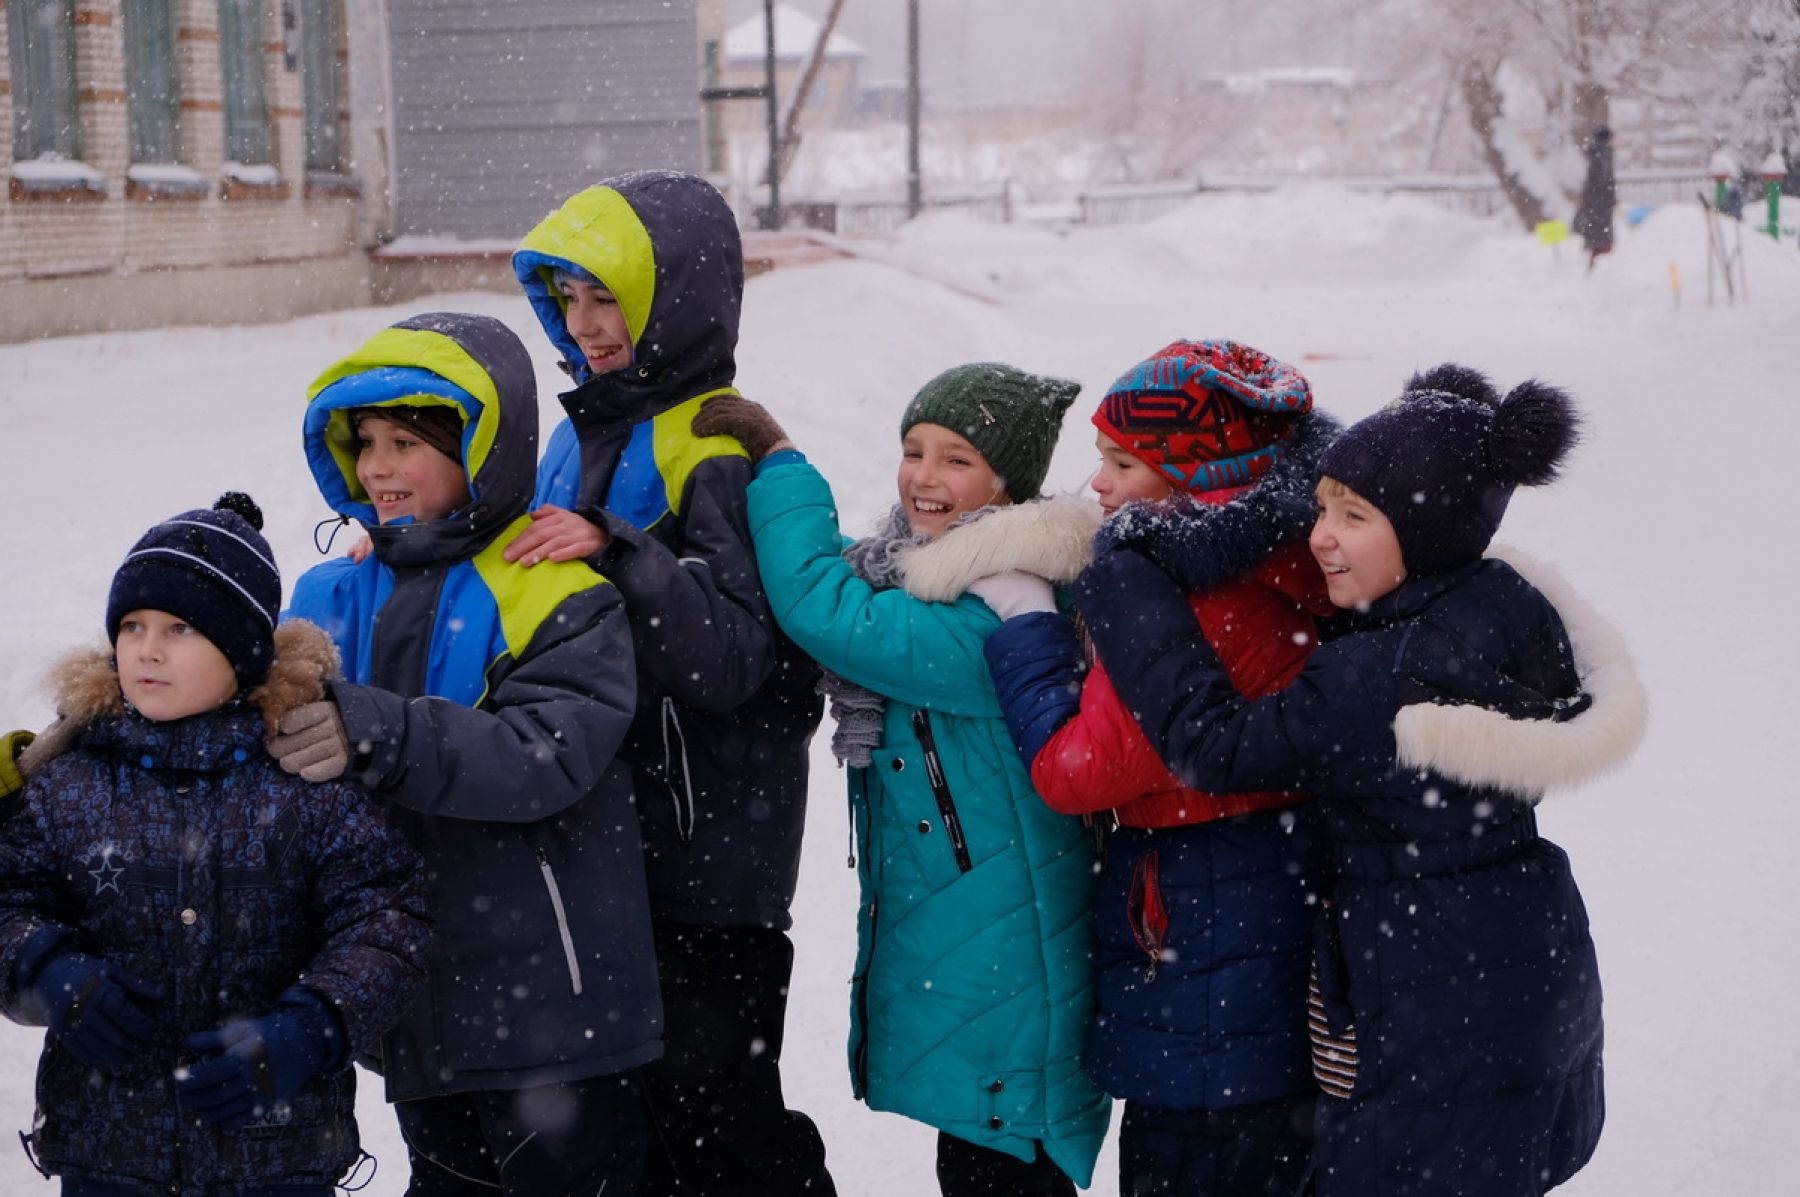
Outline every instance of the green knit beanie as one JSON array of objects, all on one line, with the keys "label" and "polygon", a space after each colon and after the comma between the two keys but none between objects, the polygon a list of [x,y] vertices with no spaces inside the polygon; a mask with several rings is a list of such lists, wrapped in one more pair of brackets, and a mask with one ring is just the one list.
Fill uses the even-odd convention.
[{"label": "green knit beanie", "polygon": [[927,382],[904,411],[900,436],[919,423],[938,424],[969,440],[999,476],[1008,495],[1016,502],[1038,498],[1050,461],[1063,416],[1081,390],[1078,382],[1033,374],[999,363],[974,363],[951,368]]}]

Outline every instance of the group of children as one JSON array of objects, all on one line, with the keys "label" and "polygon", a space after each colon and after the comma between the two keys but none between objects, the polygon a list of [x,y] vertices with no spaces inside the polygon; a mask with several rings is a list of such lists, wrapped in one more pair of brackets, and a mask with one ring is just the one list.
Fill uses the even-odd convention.
[{"label": "group of children", "polygon": [[830,1194],[836,1191],[812,1120],[786,1107],[779,1074],[809,743],[828,698],[849,783],[861,896],[848,1059],[856,1097],[936,1128],[942,1194],[1067,1194],[1090,1183],[1114,1097],[1122,1099],[1122,1194],[1541,1194],[1585,1164],[1601,1130],[1600,989],[1585,916],[1563,853],[1535,832],[1537,798],[1622,760],[1642,727],[1641,695],[1613,635],[1556,581],[1485,554],[1513,487],[1549,481],[1576,433],[1567,396],[1535,383],[1501,397],[1479,373],[1446,366],[1414,379],[1390,408],[1340,433],[1292,366],[1228,340],[1175,343],[1121,376],[1095,411],[1098,503],[1039,494],[1076,384],[989,362],[952,368],[925,385],[903,413],[896,505],[869,537],[844,539],[829,487],[767,412],[732,389],[743,261],[729,208],[701,179],[655,171],[612,179],[572,198],[528,235],[513,260],[521,284],[574,385],[541,456],[529,352],[498,320],[437,312],[383,330],[314,381],[304,419],[305,452],[326,503],[369,531],[369,548],[301,576],[287,611],[255,505],[239,495],[152,527],[115,575],[101,649],[61,666],[56,724],[0,743],[0,1008],[48,1031],[29,1149],[77,1197],[176,1191],[313,1197],[358,1163],[351,1061],[382,1074],[410,1155],[410,1193]]}]

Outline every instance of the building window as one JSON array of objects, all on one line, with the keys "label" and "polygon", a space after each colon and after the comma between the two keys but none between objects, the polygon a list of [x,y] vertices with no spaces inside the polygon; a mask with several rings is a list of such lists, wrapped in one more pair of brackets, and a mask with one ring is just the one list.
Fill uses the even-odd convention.
[{"label": "building window", "polygon": [[302,61],[306,170],[335,173],[342,169],[342,153],[339,123],[339,65],[340,19],[338,0],[302,0]]},{"label": "building window", "polygon": [[9,0],[6,6],[13,99],[13,153],[16,160],[29,160],[48,156],[76,160],[81,151],[75,63],[73,9],[75,0]]},{"label": "building window", "polygon": [[125,69],[131,161],[135,163],[175,163],[179,157],[177,138],[178,104],[175,79],[174,15],[169,0],[126,0],[123,5]]},{"label": "building window", "polygon": [[225,158],[244,165],[268,164],[271,160],[271,143],[264,84],[263,0],[219,0],[220,49],[225,115]]}]

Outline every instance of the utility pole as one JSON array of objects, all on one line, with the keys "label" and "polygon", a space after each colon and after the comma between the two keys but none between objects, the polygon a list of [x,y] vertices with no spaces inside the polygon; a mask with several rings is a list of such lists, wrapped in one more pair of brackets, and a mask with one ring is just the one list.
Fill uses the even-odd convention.
[{"label": "utility pole", "polygon": [[922,182],[920,156],[920,123],[921,117],[919,0],[907,0],[908,71],[907,76],[907,208],[909,218],[917,217],[922,210]]},{"label": "utility pole", "polygon": [[770,198],[769,219],[770,227],[778,231],[783,227],[783,216],[780,197],[780,142],[778,109],[776,93],[776,40],[774,0],[764,0],[765,36],[766,113],[768,145],[768,182]]}]

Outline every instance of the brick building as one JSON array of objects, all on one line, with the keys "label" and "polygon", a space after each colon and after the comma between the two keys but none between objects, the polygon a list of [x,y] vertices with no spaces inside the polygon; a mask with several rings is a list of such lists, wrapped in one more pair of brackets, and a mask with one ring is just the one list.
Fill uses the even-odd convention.
[{"label": "brick building", "polygon": [[0,0],[0,127],[11,132],[12,152],[0,161],[0,340],[171,324],[268,321],[431,289],[445,281],[425,269],[394,285],[396,264],[370,252],[396,239],[514,239],[560,197],[604,174],[650,166],[699,166],[698,23],[717,24],[708,0],[314,0]]}]

